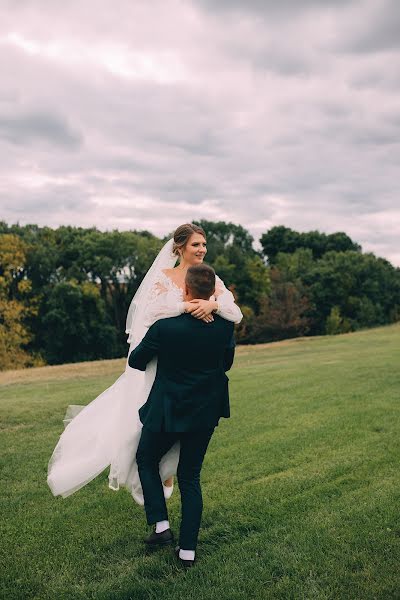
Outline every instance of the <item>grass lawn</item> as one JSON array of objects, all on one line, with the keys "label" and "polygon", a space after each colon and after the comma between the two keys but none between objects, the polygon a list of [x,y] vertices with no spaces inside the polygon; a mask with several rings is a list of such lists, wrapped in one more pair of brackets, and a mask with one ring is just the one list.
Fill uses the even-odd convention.
[{"label": "grass lawn", "polygon": [[[125,361],[121,360],[0,373],[2,497],[1,598],[23,600],[33,598],[55,600],[93,599],[100,600],[155,599],[159,600],[330,599],[337,600],[400,599],[400,325],[332,337],[305,338],[260,346],[239,348],[234,367],[230,374],[232,418],[222,421],[213,438],[202,471],[204,509],[196,567],[185,573],[178,568],[171,547],[146,555],[141,540],[148,532],[142,507],[136,505],[126,490],[115,493],[107,488],[107,471],[68,499],[54,498],[46,484],[47,462],[59,437],[66,405],[87,403],[112,383],[121,372]],[[169,501],[171,527],[178,532],[180,504],[178,492]]]}]

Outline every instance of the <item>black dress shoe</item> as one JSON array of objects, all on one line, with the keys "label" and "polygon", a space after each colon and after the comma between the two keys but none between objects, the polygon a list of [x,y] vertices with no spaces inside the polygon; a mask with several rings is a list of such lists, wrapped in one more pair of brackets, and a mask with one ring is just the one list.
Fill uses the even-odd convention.
[{"label": "black dress shoe", "polygon": [[146,545],[149,547],[165,546],[173,543],[174,539],[171,529],[168,529],[160,533],[156,533],[156,531],[150,534],[148,538],[144,540]]},{"label": "black dress shoe", "polygon": [[178,561],[184,569],[187,569],[193,567],[195,563],[195,559],[193,560],[188,560],[180,558],[179,554],[180,548],[179,546],[176,546],[175,550],[175,554],[178,560]]}]

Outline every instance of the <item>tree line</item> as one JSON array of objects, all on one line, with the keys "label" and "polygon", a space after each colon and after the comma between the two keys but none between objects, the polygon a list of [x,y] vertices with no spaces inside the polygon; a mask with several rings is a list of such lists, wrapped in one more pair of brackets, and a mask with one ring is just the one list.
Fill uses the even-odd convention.
[{"label": "tree line", "polygon": [[[167,238],[161,239],[146,231],[100,231],[95,228],[64,226],[55,229],[33,225],[10,225],[0,221],[0,370],[44,364],[55,364],[126,356],[125,319],[130,302],[152,262]],[[201,220],[196,222],[206,231],[208,246],[207,261],[230,288],[243,311],[244,319],[237,329],[237,342],[246,344],[266,342],[306,335],[335,334],[400,321],[400,269],[371,253],[363,253],[360,246],[343,233],[326,234],[316,231],[300,233],[283,226],[275,226],[262,235],[259,241],[259,249],[255,249],[253,236],[239,224]]]}]

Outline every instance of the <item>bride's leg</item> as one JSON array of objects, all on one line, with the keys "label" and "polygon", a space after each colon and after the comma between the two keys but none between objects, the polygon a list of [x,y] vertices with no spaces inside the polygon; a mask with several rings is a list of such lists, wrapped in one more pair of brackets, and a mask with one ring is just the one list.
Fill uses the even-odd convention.
[{"label": "bride's leg", "polygon": [[174,479],[172,475],[171,477],[164,481],[164,486],[167,487],[171,487],[173,485]]}]

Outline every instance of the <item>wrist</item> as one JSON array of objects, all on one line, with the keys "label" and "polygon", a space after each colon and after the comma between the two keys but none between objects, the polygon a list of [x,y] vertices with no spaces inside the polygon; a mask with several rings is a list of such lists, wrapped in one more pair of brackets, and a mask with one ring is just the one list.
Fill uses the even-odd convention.
[{"label": "wrist", "polygon": [[213,308],[212,312],[215,313],[219,310],[219,307],[218,302],[219,301],[215,300],[211,302],[213,303]]},{"label": "wrist", "polygon": [[181,314],[186,313],[186,305],[187,305],[186,301],[183,301],[179,302],[177,306],[178,306],[178,312]]}]

